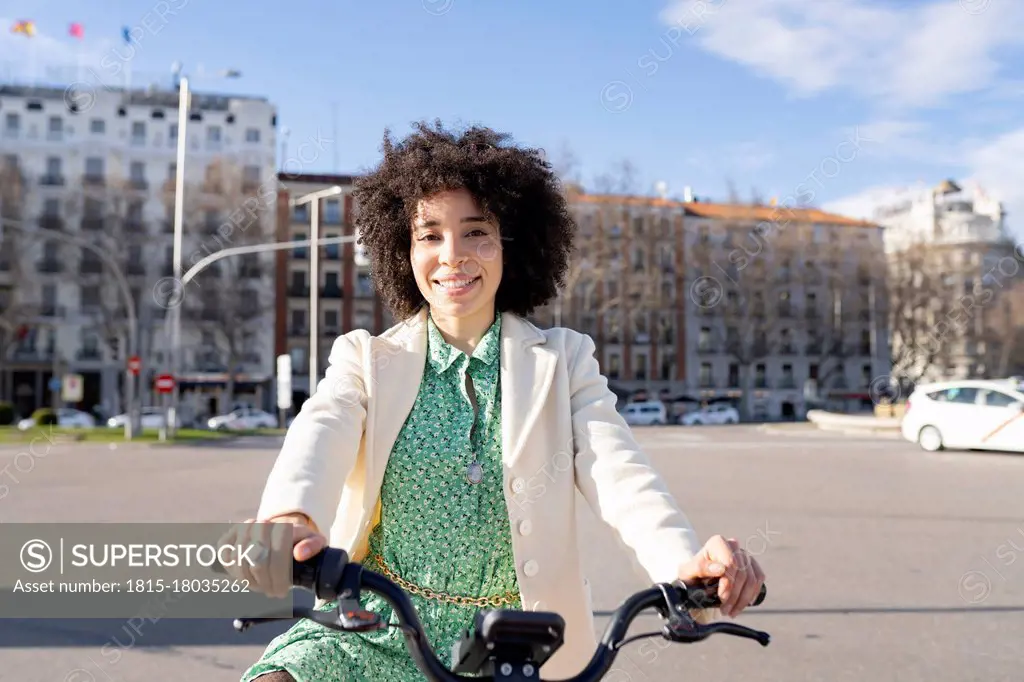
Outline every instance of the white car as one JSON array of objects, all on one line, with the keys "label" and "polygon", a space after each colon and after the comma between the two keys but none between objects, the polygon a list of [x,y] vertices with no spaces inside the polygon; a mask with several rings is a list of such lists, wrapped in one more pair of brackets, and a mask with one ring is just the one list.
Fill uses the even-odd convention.
[{"label": "white car", "polygon": [[[57,422],[56,426],[60,428],[94,428],[96,425],[96,420],[94,416],[86,412],[71,408],[59,408],[56,410]],[[18,426],[19,430],[28,430],[38,425],[32,418],[27,418],[19,421]]]},{"label": "white car", "polygon": [[902,435],[906,440],[917,443],[926,451],[938,451],[944,449],[970,449],[1024,452],[1024,386],[1016,381],[982,380],[958,380],[917,386],[907,401],[906,410],[901,422]]},{"label": "white car", "polygon": [[[143,429],[157,429],[162,428],[165,422],[166,412],[165,408],[151,407],[145,407],[141,409],[140,421]],[[107,426],[111,428],[124,428],[128,419],[127,413],[123,413],[112,417],[107,420]],[[176,421],[179,428],[181,427],[180,413]]]},{"label": "white car", "polygon": [[240,407],[227,414],[213,417],[208,420],[208,428],[215,430],[247,430],[263,428],[278,428],[278,417],[260,409],[249,407]]},{"label": "white car", "polygon": [[690,412],[681,416],[679,420],[680,424],[691,426],[696,425],[705,425],[736,424],[740,422],[738,410],[730,405],[722,404],[712,404],[707,407]]},{"label": "white car", "polygon": [[663,425],[667,423],[667,411],[664,403],[657,401],[641,401],[627,404],[621,413],[627,424],[634,425]]}]

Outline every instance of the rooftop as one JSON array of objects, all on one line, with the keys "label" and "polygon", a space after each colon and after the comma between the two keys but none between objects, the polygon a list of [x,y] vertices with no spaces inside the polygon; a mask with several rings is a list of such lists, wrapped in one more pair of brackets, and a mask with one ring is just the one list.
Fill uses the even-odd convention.
[{"label": "rooftop", "polygon": [[812,208],[789,208],[780,206],[714,203],[701,201],[686,202],[655,197],[618,195],[598,195],[582,194],[574,197],[574,202],[625,205],[641,205],[653,207],[682,208],[685,215],[697,217],[725,220],[812,223],[818,223],[856,227],[880,227],[877,223],[857,219]]}]

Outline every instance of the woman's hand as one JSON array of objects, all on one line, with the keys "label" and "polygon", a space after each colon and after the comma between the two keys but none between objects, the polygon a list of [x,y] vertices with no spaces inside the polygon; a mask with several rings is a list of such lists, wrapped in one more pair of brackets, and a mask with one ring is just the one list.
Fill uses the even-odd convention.
[{"label": "woman's hand", "polygon": [[[291,546],[291,555],[295,560],[303,561],[315,555],[327,546],[328,541],[304,514],[287,514],[260,521],[250,519],[235,525],[223,539],[223,543],[237,544],[243,547],[256,544],[258,555],[281,557]],[[250,587],[271,597],[282,598],[288,595],[291,588],[291,562],[288,562],[288,569],[285,573],[269,570],[270,562],[257,559],[251,567],[242,561],[241,565],[225,567],[233,577],[249,581]]]},{"label": "woman's hand", "polygon": [[742,549],[734,538],[726,539],[717,534],[705,544],[699,553],[681,566],[679,572],[679,579],[690,587],[702,585],[712,579],[718,579],[718,593],[722,605],[721,610],[725,616],[735,617],[755,600],[765,580],[765,574],[757,562],[746,550]]}]

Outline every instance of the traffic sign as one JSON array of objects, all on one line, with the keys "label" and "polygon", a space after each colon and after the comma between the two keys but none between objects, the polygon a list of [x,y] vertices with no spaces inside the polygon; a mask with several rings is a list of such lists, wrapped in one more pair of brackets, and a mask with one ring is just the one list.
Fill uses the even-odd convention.
[{"label": "traffic sign", "polygon": [[131,373],[135,375],[139,375],[141,368],[141,358],[137,355],[132,355],[128,360],[128,368]]},{"label": "traffic sign", "polygon": [[60,377],[54,376],[48,381],[48,388],[52,391],[57,391],[61,390],[62,385],[62,381]]},{"label": "traffic sign", "polygon": [[62,393],[62,400],[68,402],[75,403],[80,402],[83,398],[83,388],[84,380],[82,374],[65,374],[63,378]]},{"label": "traffic sign", "polygon": [[175,385],[175,380],[173,376],[168,374],[162,374],[156,378],[154,385],[158,393],[169,393],[173,392]]},{"label": "traffic sign", "polygon": [[284,410],[291,408],[292,404],[292,369],[291,356],[287,354],[282,354],[277,357],[277,405],[279,409]]}]

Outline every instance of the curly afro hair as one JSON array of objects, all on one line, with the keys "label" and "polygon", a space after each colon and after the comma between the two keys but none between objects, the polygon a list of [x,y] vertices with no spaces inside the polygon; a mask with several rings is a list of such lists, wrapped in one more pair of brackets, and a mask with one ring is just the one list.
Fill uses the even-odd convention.
[{"label": "curly afro hair", "polygon": [[397,144],[392,141],[390,131],[385,131],[382,162],[376,169],[355,181],[354,200],[359,209],[355,221],[360,244],[365,246],[369,256],[373,281],[384,303],[399,320],[411,316],[426,303],[416,283],[410,262],[412,222],[418,202],[439,192],[464,189],[470,193],[486,216],[498,222],[503,248],[503,275],[496,296],[496,313],[511,312],[524,317],[553,298],[565,281],[576,227],[558,179],[539,150],[508,145],[509,136],[484,127],[471,127],[460,134],[444,130],[439,120],[431,127],[423,122],[416,123],[414,132]]}]

